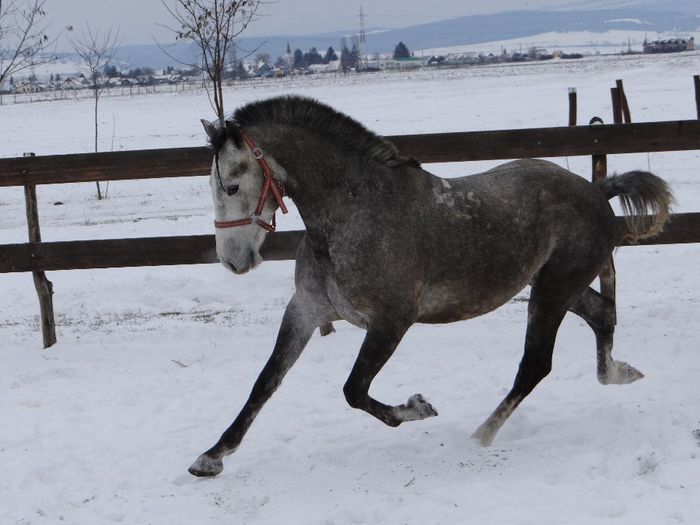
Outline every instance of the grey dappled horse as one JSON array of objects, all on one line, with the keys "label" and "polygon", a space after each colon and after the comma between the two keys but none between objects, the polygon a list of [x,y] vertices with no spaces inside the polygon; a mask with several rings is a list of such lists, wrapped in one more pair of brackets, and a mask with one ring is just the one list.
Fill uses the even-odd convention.
[{"label": "grey dappled horse", "polygon": [[214,476],[223,470],[222,458],[236,450],[253,420],[300,355],[316,328],[341,318],[368,331],[343,391],[350,406],[364,410],[389,426],[438,415],[420,393],[393,407],[368,396],[371,382],[391,356],[409,327],[415,323],[444,323],[473,318],[503,305],[529,283],[531,287],[524,353],[512,390],[472,436],[483,445],[489,445],[508,416],[550,371],[556,332],[568,310],[582,317],[595,332],[597,344],[597,370],[600,383],[628,383],[643,377],[635,368],[611,358],[616,304],[588,287],[610,258],[619,236],[608,199],[619,195],[626,214],[638,216],[631,226],[633,240],[658,233],[667,219],[672,196],[665,182],[650,173],[634,171],[593,184],[552,163],[539,160],[517,160],[476,175],[446,180],[423,170],[417,161],[401,156],[394,146],[348,117],[316,101],[299,97],[280,97],[253,103],[237,110],[231,120],[215,125],[203,120],[214,154],[210,181],[215,205],[217,255],[224,266],[240,275],[260,264],[259,250],[268,231],[274,230],[274,211],[286,211],[282,198],[285,194],[296,204],[307,230],[296,257],[295,292],[287,306],[274,349],[240,414],[212,448],[201,455],[189,469],[196,476]]}]

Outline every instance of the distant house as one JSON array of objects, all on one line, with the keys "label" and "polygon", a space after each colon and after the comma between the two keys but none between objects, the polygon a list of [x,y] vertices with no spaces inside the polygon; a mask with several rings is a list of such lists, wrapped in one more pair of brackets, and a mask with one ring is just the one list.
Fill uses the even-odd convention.
[{"label": "distant house", "polygon": [[413,57],[402,59],[384,58],[380,57],[375,60],[368,60],[367,65],[368,67],[383,70],[404,70],[415,69],[423,67],[428,60],[429,59],[424,59]]},{"label": "distant house", "polygon": [[657,40],[650,42],[644,39],[643,46],[643,51],[648,54],[667,53],[673,53],[687,51],[691,51],[695,49],[695,41],[693,36],[688,39],[682,38],[678,38],[663,40]]},{"label": "distant house", "polygon": [[15,84],[14,93],[21,94],[37,93],[49,90],[48,89],[48,85],[36,82],[24,82],[20,84]]},{"label": "distant house", "polygon": [[164,75],[154,75],[151,77],[153,84],[172,84],[182,80],[182,78],[180,75],[170,74],[166,74]]},{"label": "distant house", "polygon": [[476,54],[472,52],[465,53],[460,53],[448,54],[445,60],[445,64],[452,65],[457,65],[461,66],[468,65],[472,65],[478,63],[478,58]]},{"label": "distant house", "polygon": [[60,85],[61,89],[84,89],[85,85],[82,80],[74,77],[68,77],[64,79]]},{"label": "distant house", "polygon": [[143,85],[151,85],[154,83],[152,75],[140,75],[136,77],[138,84]]},{"label": "distant house", "polygon": [[330,61],[326,64],[314,64],[310,65],[307,69],[312,72],[317,73],[323,73],[336,72],[340,71],[341,64],[339,59],[338,60]]},{"label": "distant house", "polygon": [[256,75],[263,78],[274,78],[275,74],[274,68],[264,62],[257,66]]}]

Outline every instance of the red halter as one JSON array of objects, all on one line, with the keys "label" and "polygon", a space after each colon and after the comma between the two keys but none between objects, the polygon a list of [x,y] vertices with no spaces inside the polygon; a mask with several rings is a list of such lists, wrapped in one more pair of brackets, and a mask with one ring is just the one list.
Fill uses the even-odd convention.
[{"label": "red halter", "polygon": [[264,178],[264,182],[256,209],[249,218],[232,221],[215,221],[214,223],[216,228],[228,228],[256,224],[269,232],[274,232],[276,228],[275,218],[274,213],[271,223],[267,223],[261,219],[261,215],[269,192],[272,192],[274,199],[284,215],[289,212],[282,198],[285,194],[284,187],[273,175],[272,169],[266,160],[262,151],[248,135],[242,132],[241,135],[243,140],[250,149],[254,157],[262,169]]}]

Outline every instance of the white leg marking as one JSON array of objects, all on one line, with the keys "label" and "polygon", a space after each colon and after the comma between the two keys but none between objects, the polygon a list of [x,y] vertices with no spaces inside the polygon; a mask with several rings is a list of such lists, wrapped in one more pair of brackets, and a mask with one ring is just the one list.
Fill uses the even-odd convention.
[{"label": "white leg marking", "polygon": [[401,418],[403,422],[419,420],[425,419],[429,417],[433,417],[438,415],[438,413],[431,404],[427,402],[421,394],[415,394],[407,400],[406,404],[394,407],[394,412],[397,417]]},{"label": "white leg marking", "polygon": [[628,384],[643,378],[644,374],[624,361],[614,361],[610,356],[606,356],[606,370],[605,374],[598,377],[600,384]]},{"label": "white leg marking", "polygon": [[491,445],[498,431],[515,409],[519,403],[511,402],[506,403],[504,400],[496,409],[485,422],[480,425],[471,437],[473,439],[483,446],[487,447]]}]

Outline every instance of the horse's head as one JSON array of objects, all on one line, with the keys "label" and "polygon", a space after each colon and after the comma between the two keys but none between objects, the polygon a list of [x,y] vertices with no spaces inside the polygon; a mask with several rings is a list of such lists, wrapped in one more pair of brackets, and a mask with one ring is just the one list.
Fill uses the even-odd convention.
[{"label": "horse's head", "polygon": [[201,120],[214,150],[210,179],[215,211],[216,239],[216,253],[221,263],[235,274],[242,274],[256,267],[262,260],[259,250],[264,241],[266,233],[274,230],[274,213],[279,206],[286,212],[281,199],[281,184],[275,177],[279,177],[281,170],[277,167],[274,178],[270,165],[252,139],[243,133],[235,123],[227,120],[222,126]]}]

